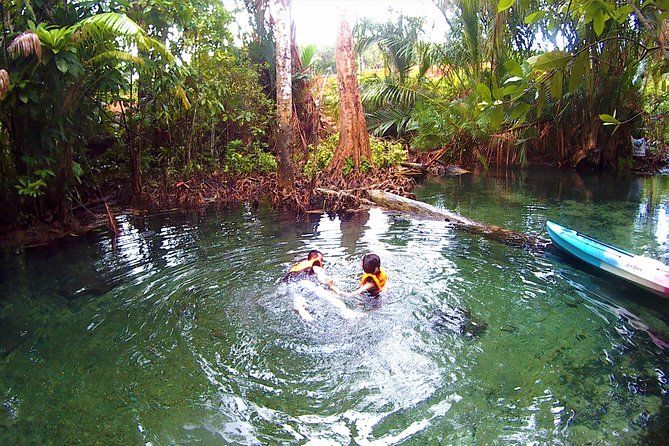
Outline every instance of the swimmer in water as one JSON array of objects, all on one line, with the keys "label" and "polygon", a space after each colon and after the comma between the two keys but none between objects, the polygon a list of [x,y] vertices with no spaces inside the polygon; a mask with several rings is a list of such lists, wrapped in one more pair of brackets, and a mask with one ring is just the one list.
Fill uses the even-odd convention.
[{"label": "swimmer in water", "polygon": [[301,261],[292,267],[283,280],[285,281],[296,280],[300,280],[314,275],[320,282],[328,284],[332,281],[326,276],[324,268],[324,258],[322,253],[317,250],[313,250],[308,253],[307,259]]},{"label": "swimmer in water", "polygon": [[368,254],[363,257],[362,262],[363,274],[360,280],[360,286],[355,290],[351,292],[345,292],[337,288],[331,281],[327,283],[331,290],[340,295],[351,297],[367,293],[376,299],[387,284],[387,276],[384,269],[381,266],[381,262],[379,256],[375,254]]}]

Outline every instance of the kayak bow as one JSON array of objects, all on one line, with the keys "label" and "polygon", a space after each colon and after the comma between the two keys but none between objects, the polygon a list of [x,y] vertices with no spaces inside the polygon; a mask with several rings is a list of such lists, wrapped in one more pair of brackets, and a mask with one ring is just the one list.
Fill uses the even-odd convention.
[{"label": "kayak bow", "polygon": [[546,229],[552,241],[557,247],[580,260],[602,270],[639,286],[663,297],[669,298],[669,267],[659,261],[630,253],[549,221],[546,221]]}]

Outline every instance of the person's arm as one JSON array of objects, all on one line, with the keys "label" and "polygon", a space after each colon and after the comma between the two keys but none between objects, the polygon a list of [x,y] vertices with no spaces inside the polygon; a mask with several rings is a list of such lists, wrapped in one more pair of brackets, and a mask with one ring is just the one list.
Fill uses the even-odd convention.
[{"label": "person's arm", "polygon": [[329,284],[330,289],[336,293],[343,296],[351,297],[359,295],[375,287],[375,285],[373,282],[369,282],[363,285],[362,285],[357,289],[351,292],[345,292],[339,289],[333,284]]},{"label": "person's arm", "polygon": [[335,286],[332,280],[330,279],[331,280],[327,283],[329,288],[335,293],[342,296],[346,296],[349,294]]},{"label": "person's arm", "polygon": [[350,296],[354,296],[359,295],[374,288],[376,285],[372,282],[368,282],[366,283],[355,290],[349,293]]},{"label": "person's arm", "polygon": [[332,282],[332,279],[327,276],[323,267],[315,266],[311,268],[313,268],[314,273],[319,281],[328,285]]}]

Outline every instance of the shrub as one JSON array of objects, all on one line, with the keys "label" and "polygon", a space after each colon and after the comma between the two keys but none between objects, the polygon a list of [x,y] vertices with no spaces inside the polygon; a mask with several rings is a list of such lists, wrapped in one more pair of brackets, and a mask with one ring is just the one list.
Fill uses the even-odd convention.
[{"label": "shrub", "polygon": [[258,173],[265,173],[272,172],[277,170],[277,163],[275,157],[271,154],[264,151],[263,148],[255,144],[248,146],[244,144],[242,140],[233,140],[226,146],[224,169],[225,172],[233,172],[241,174]]},{"label": "shrub", "polygon": [[[407,160],[407,152],[402,143],[386,139],[370,136],[370,143],[372,154],[372,161],[374,166],[383,168],[395,166]],[[303,171],[305,175],[311,176],[318,172],[323,171],[329,164],[333,157],[338,144],[339,134],[335,133],[319,143],[318,147],[314,150],[313,148],[309,159],[305,165]],[[352,160],[347,160],[343,172],[345,174],[352,172],[354,167]],[[367,162],[363,162],[361,169],[364,173],[370,171],[371,167]]]}]

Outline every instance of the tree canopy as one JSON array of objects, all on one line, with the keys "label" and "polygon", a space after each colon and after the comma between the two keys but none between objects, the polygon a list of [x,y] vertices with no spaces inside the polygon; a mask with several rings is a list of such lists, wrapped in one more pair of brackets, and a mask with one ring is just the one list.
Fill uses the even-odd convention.
[{"label": "tree canopy", "polygon": [[[68,220],[72,209],[114,193],[125,200],[144,203],[148,196],[176,196],[197,178],[276,173],[278,166],[293,162],[297,178],[320,164],[319,147],[333,145],[327,135],[318,136],[337,116],[340,99],[329,72],[335,62],[333,48],[298,48],[291,40],[291,73],[277,69],[278,21],[270,15],[268,0],[246,0],[238,2],[252,26],[241,38],[233,34],[235,16],[218,1],[125,0],[56,2],[1,0],[2,46],[0,53],[0,203],[4,209],[0,225],[28,224],[35,220]],[[377,136],[390,137],[419,152],[433,152],[447,162],[474,164],[547,162],[563,166],[626,170],[634,166],[629,137],[649,139],[655,157],[665,156],[668,131],[669,0],[640,1],[578,0],[551,2],[540,0],[434,0],[449,31],[439,44],[426,39],[422,18],[396,14],[389,22],[361,21],[354,26],[358,81],[368,130]],[[277,79],[293,93],[290,119],[296,138],[285,148],[277,144],[275,128],[285,118],[277,114]],[[329,154],[331,160],[346,164],[347,154]],[[290,0],[275,1],[290,7]]]}]

